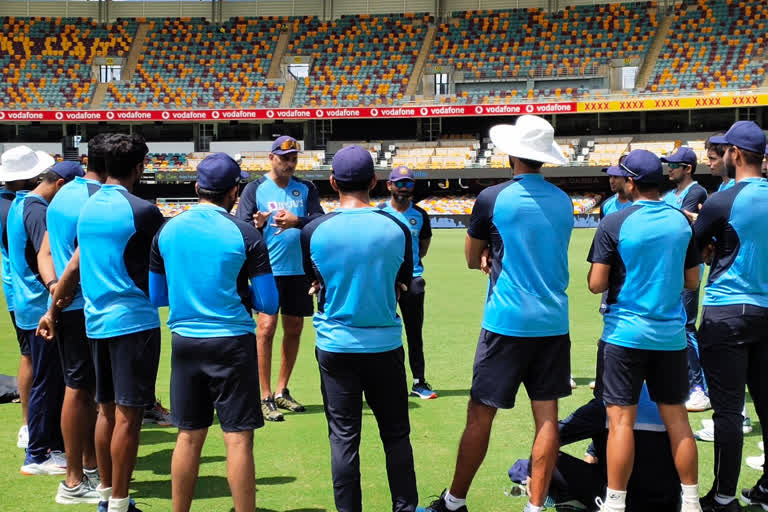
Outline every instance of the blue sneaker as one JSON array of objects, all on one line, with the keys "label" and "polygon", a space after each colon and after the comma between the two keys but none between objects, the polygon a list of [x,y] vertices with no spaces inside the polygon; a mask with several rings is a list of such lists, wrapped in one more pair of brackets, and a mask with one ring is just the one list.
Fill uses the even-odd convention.
[{"label": "blue sneaker", "polygon": [[435,399],[439,396],[432,390],[431,386],[425,381],[420,381],[413,384],[412,391],[411,389],[410,396],[417,397],[426,400],[431,399]]},{"label": "blue sneaker", "polygon": [[[108,507],[109,501],[99,501],[97,512],[108,512]],[[129,504],[128,512],[141,512],[141,510],[135,507],[135,501],[132,499],[130,499]]]}]

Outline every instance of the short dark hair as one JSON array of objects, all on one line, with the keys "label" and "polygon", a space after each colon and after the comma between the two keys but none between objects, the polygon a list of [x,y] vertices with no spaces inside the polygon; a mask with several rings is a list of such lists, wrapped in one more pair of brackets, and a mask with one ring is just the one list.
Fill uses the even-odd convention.
[{"label": "short dark hair", "polygon": [[105,144],[106,148],[105,157],[105,166],[107,174],[112,177],[119,178],[125,178],[130,176],[137,166],[142,163],[145,157],[148,152],[148,148],[143,137],[137,134],[111,134],[106,137]]},{"label": "short dark hair", "polygon": [[105,157],[106,153],[106,141],[109,134],[105,133],[100,133],[90,138],[88,142],[88,162],[87,166],[89,171],[98,173],[103,175],[106,171]]},{"label": "short dark hair", "polygon": [[[533,161],[535,160],[526,159],[518,157],[514,157],[519,160],[525,165],[534,171],[538,171],[543,166],[543,162]],[[509,156],[510,167],[513,167],[512,156]]]},{"label": "short dark hair", "polygon": [[705,148],[707,151],[711,150],[715,152],[718,156],[723,157],[728,147],[728,144],[715,144],[710,142],[712,137],[717,137],[725,135],[726,132],[720,131],[715,133],[710,136],[705,143]]},{"label": "short dark hair", "polygon": [[748,151],[744,149],[739,148],[743,155],[745,161],[747,165],[752,166],[760,166],[764,158],[764,154]]},{"label": "short dark hair", "polygon": [[372,179],[362,181],[342,181],[336,180],[337,188],[342,192],[350,192],[365,191],[369,189],[371,184]]},{"label": "short dark hair", "polygon": [[699,163],[692,163],[688,164],[685,165],[691,165],[691,175],[694,175],[696,171],[698,164]]},{"label": "short dark hair", "polygon": [[197,194],[200,199],[205,200],[217,205],[221,205],[229,191],[230,190],[214,190],[202,188],[198,187]]},{"label": "short dark hair", "polygon": [[56,183],[59,179],[63,179],[60,175],[49,169],[40,175],[39,174],[39,178],[41,182],[50,183]]},{"label": "short dark hair", "polygon": [[660,184],[656,183],[649,183],[640,181],[640,182],[633,180],[638,189],[639,192],[644,193],[660,189]]}]

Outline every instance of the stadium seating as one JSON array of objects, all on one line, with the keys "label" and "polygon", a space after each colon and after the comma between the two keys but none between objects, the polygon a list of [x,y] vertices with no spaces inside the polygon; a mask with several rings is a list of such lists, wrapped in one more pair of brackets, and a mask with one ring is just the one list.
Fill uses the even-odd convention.
[{"label": "stadium seating", "polygon": [[145,172],[172,171],[183,171],[187,166],[187,155],[180,153],[149,153],[147,156],[148,162],[145,166]]},{"label": "stadium seating", "polygon": [[288,49],[288,55],[305,55],[313,58],[308,78],[299,81],[293,100],[293,106],[345,106],[398,104],[403,102],[404,94],[427,29],[427,24],[431,18],[424,14],[393,14],[389,15],[348,15],[332,21],[322,21],[314,18],[303,26]]},{"label": "stadium seating", "polygon": [[395,144],[395,152],[390,163],[392,167],[404,165],[414,169],[461,169],[474,165],[480,145],[476,138],[465,138],[463,139],[445,139],[429,142],[399,142]]},{"label": "stadium seating", "polygon": [[763,0],[689,0],[676,6],[678,11],[646,89],[650,92],[711,91],[717,89],[744,89],[757,88],[764,80],[764,52],[766,45],[766,25],[768,18],[768,4]]},{"label": "stadium seating", "polygon": [[89,106],[96,80],[92,76],[93,58],[112,56],[122,57],[127,56],[138,26],[134,20],[118,20],[109,24],[100,24],[89,18],[24,18],[2,17],[0,37],[0,108],[40,109],[53,107],[64,109],[85,108]]},{"label": "stadium seating", "polygon": [[210,108],[225,105],[237,108],[248,106],[278,107],[284,87],[281,83],[267,80],[267,73],[279,36],[280,26],[292,23],[296,31],[305,20],[301,18],[271,18],[233,18],[221,24],[211,24],[202,18],[175,18],[146,20],[151,27],[145,42],[145,51],[139,58],[136,74],[130,82],[110,83],[105,105],[109,108],[122,108],[135,107]]}]

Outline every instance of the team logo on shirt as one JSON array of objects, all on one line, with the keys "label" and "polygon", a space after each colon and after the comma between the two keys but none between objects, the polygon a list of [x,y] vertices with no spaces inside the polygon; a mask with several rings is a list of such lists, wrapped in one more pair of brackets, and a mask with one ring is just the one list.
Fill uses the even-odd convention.
[{"label": "team logo on shirt", "polygon": [[415,226],[417,224],[417,220],[413,218],[412,217],[409,221],[411,225]]},{"label": "team logo on shirt", "polygon": [[300,196],[300,191],[296,190],[295,190],[293,191],[292,192],[293,196],[298,197]]}]

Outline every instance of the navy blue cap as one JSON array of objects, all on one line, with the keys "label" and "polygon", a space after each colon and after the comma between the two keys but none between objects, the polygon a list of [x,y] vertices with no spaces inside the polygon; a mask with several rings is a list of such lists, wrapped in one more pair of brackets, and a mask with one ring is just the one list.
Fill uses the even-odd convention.
[{"label": "navy blue cap", "polygon": [[343,148],[334,155],[332,162],[332,169],[334,178],[338,181],[343,182],[362,182],[371,180],[375,176],[374,167],[374,162],[368,150],[356,145],[352,145]]},{"label": "navy blue cap", "polygon": [[664,163],[681,163],[693,166],[695,168],[698,163],[698,158],[695,152],[690,147],[680,146],[677,151],[668,157],[663,157],[659,160]]},{"label": "navy blue cap", "polygon": [[610,176],[624,177],[625,175],[625,171],[621,169],[622,168],[617,165],[613,166],[612,166],[602,169],[602,171],[607,173]]},{"label": "navy blue cap", "polygon": [[664,179],[661,161],[657,156],[649,151],[642,149],[638,149],[630,152],[624,161],[617,166],[622,174],[612,174],[609,167],[609,174],[614,175],[618,175],[630,178],[637,182],[655,184],[661,183]]},{"label": "navy blue cap", "polygon": [[271,153],[278,155],[284,155],[292,153],[297,153],[301,151],[301,147],[299,142],[292,137],[288,136],[281,136],[276,139],[272,144]]},{"label": "navy blue cap", "polygon": [[394,182],[402,180],[410,180],[415,181],[415,176],[412,170],[406,166],[398,166],[392,170],[389,176],[389,181]]},{"label": "navy blue cap", "polygon": [[765,154],[766,150],[766,136],[762,129],[755,123],[751,121],[736,121],[723,136],[714,136],[709,139],[710,143],[715,144],[725,144],[732,145],[744,150],[760,154]]},{"label": "navy blue cap", "polygon": [[230,189],[238,184],[240,180],[248,177],[247,173],[241,171],[240,167],[235,160],[225,153],[214,153],[209,155],[197,165],[197,183],[199,188],[215,191],[225,191]]},{"label": "navy blue cap", "polygon": [[78,162],[65,160],[58,162],[49,169],[67,182],[73,181],[76,177],[81,177],[85,175],[82,165]]}]

